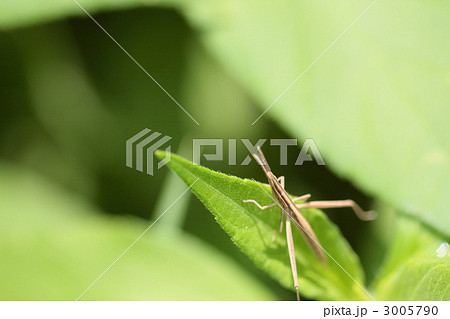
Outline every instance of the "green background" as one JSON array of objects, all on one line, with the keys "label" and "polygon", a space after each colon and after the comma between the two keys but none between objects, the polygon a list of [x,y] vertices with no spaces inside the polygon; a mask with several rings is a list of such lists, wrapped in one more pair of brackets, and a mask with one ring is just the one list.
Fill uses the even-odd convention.
[{"label": "green background", "polygon": [[[267,146],[265,152],[277,175],[286,175],[286,187],[291,194],[313,193],[313,199],[353,199],[365,208],[377,208],[379,220],[364,224],[345,209],[327,212],[360,258],[368,284],[378,299],[449,299],[449,256],[439,260],[434,251],[450,237],[450,216],[446,200],[450,192],[449,136],[450,68],[450,10],[448,1],[379,1],[254,126],[250,124],[373,2],[369,1],[199,1],[150,1],[112,0],[78,1],[200,123],[199,127],[71,0],[2,0],[0,8],[0,300],[74,300],[185,190],[184,184],[165,167],[151,177],[125,166],[125,141],[145,127],[172,137],[172,151],[192,159],[192,138],[242,139],[281,138],[314,139],[327,165],[323,167],[310,162],[300,167],[293,165],[300,149],[289,151],[288,166],[280,166],[278,148]],[[295,295],[254,265],[230,239],[207,209],[195,198],[186,193],[157,224],[82,297],[86,300],[293,300]],[[224,161],[201,163],[225,173],[264,181],[265,177],[254,161],[248,166],[230,166]],[[238,142],[238,163],[247,155],[245,147]]]}]

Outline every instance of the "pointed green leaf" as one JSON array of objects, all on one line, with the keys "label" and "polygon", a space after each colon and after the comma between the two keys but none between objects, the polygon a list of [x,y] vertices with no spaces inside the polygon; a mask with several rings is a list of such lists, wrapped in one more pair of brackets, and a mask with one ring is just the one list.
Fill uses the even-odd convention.
[{"label": "pointed green leaf", "polygon": [[[179,175],[197,196],[213,214],[218,222],[234,241],[254,262],[258,266],[285,287],[293,290],[293,282],[284,232],[276,235],[276,240],[271,242],[273,231],[279,227],[280,219],[280,208],[276,207],[262,211],[252,203],[243,203],[244,199],[253,199],[264,205],[273,203],[269,188],[265,185],[253,181],[219,173],[194,164],[172,153],[172,158],[168,165],[175,173]],[[309,298],[324,300],[364,300],[370,298],[363,289],[364,278],[358,258],[340,232],[321,211],[313,209],[301,210],[314,230],[321,244],[336,262],[328,256],[328,266],[323,266],[316,258],[298,231],[294,227],[294,237],[296,257],[299,276],[301,293]],[[157,150],[156,155],[161,158],[165,158],[165,153]]]}]

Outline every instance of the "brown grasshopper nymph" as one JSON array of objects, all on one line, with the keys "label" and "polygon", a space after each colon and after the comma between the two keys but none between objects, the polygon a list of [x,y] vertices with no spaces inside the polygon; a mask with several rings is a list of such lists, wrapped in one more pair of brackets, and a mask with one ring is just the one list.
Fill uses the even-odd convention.
[{"label": "brown grasshopper nymph", "polygon": [[[272,192],[272,196],[276,203],[269,205],[263,206],[254,200],[244,200],[244,202],[252,202],[263,210],[279,205],[281,209],[281,220],[279,232],[282,232],[284,220],[286,216],[286,235],[289,255],[292,273],[297,296],[297,300],[300,300],[299,293],[299,286],[294,247],[291,226],[292,219],[299,230],[319,261],[326,265],[326,259],[323,248],[320,244],[316,235],[308,222],[300,212],[299,209],[306,208],[317,208],[322,209],[331,208],[348,207],[352,208],[358,217],[363,220],[372,220],[376,217],[376,213],[372,211],[366,212],[361,209],[354,201],[350,200],[316,201],[306,202],[312,195],[308,194],[292,199],[285,190],[285,181],[283,176],[277,178],[272,172],[260,148],[258,146],[257,153],[253,154],[254,158],[262,168],[268,180]],[[294,204],[299,200],[305,201],[301,204]],[[273,236],[272,240],[276,239]]]}]

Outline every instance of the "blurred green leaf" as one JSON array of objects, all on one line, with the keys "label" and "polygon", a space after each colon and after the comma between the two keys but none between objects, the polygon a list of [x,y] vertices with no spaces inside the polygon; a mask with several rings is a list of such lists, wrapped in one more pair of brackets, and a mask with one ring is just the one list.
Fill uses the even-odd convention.
[{"label": "blurred green leaf", "polygon": [[401,218],[398,222],[396,233],[392,241],[389,253],[382,267],[375,286],[376,295],[378,300],[450,300],[450,257],[447,252],[444,257],[438,257],[436,251],[443,241],[439,236],[433,234],[417,221],[405,218]]},{"label": "blurred green leaf", "polygon": [[[450,92],[450,76],[449,42],[442,38],[450,32],[448,20],[450,2],[441,0],[431,2],[400,0],[396,1],[380,1],[294,86],[269,110],[265,117],[271,116],[295,138],[314,138],[328,166],[340,175],[349,179],[367,192],[401,211],[417,216],[437,229],[449,235],[450,216],[447,212],[447,195],[450,191],[450,165],[449,161],[450,139],[448,127]],[[260,103],[263,112],[373,1],[284,0],[280,2],[264,1],[193,1],[178,1],[189,22],[197,29],[206,46],[240,83],[246,87]]]},{"label": "blurred green leaf", "polygon": [[[75,300],[149,225],[137,219],[118,217],[112,218],[97,212],[95,208],[39,176],[0,161],[0,254],[2,258],[0,265],[0,300]],[[157,223],[83,296],[82,300],[274,300],[275,295],[231,260],[198,240],[186,234],[170,236],[159,230]]]},{"label": "blurred green leaf", "polygon": [[[15,131],[14,138],[7,139],[18,150],[14,159],[6,148],[0,147],[7,158],[25,163],[35,170],[63,181],[66,185],[88,195],[110,213],[120,214],[124,211],[147,218],[151,207],[155,204],[156,196],[148,196],[149,192],[158,194],[162,175],[155,176],[152,183],[145,174],[138,174],[117,163],[123,163],[123,142],[145,127],[164,133],[176,140],[186,133],[185,123],[190,128],[194,122],[147,76],[90,20],[78,20],[71,23],[56,23],[13,31],[9,33],[19,51],[20,62],[15,69],[27,82],[21,94],[26,97],[25,107],[30,121],[43,131],[42,138],[36,143],[36,128],[27,123],[20,127],[14,122],[9,125]],[[119,15],[125,25],[118,24],[116,15],[105,15],[102,19],[103,24],[126,48],[132,48],[133,54],[152,75],[174,96],[179,97],[178,91],[183,79],[179,70],[184,68],[184,47],[191,36],[181,16],[170,10],[133,10]],[[135,32],[136,28],[155,32]],[[92,31],[96,36],[85,36]],[[165,58],[167,62],[161,63],[161,57]],[[180,102],[185,105],[182,96]]]},{"label": "blurred green leaf", "polygon": [[[177,204],[171,208],[171,214],[169,214],[159,221],[159,227],[162,228],[165,233],[177,233],[181,232],[186,218],[187,216],[191,194],[187,193],[177,200]],[[159,212],[163,211],[173,203],[174,198],[177,198],[180,194],[184,192],[186,188],[184,183],[178,177],[175,173],[170,172],[170,174],[167,174],[163,183],[161,189],[154,211]],[[188,144],[182,144],[178,148],[178,152],[186,153]]]},{"label": "blurred green leaf", "polygon": [[[0,3],[0,29],[4,29],[28,25],[32,24],[74,15],[86,15],[76,3],[74,0],[43,0],[39,1],[25,0],[2,0]],[[160,0],[94,0],[77,0],[78,3],[90,13],[93,14],[101,10],[125,9],[145,5],[149,5],[163,2]]]},{"label": "blurred green leaf", "polygon": [[[231,238],[255,263],[259,267],[285,287],[293,290],[293,283],[285,237],[281,234],[277,235],[275,242],[271,240],[273,231],[279,227],[280,213],[279,206],[268,210],[262,211],[253,204],[243,202],[244,199],[254,199],[263,205],[274,202],[272,197],[259,186],[263,186],[270,194],[270,189],[265,185],[249,180],[226,175],[198,166],[172,153],[169,167],[182,178],[187,185],[193,185],[191,189],[212,213]],[[363,284],[364,278],[358,258],[339,231],[322,212],[314,209],[309,209],[301,211],[313,228],[322,246],[348,273],[344,272],[336,262],[329,260],[329,266],[323,266],[317,259],[299,232],[294,232],[294,237],[298,267],[301,293],[309,298],[324,300],[363,300],[368,298],[364,290],[348,276],[351,275],[359,284]],[[165,153],[157,150],[156,155],[161,158],[165,158]]]},{"label": "blurred green leaf", "polygon": [[377,296],[378,300],[423,301],[450,301],[450,290],[449,286],[450,278],[450,260],[445,260],[414,259],[406,262],[377,288]]}]

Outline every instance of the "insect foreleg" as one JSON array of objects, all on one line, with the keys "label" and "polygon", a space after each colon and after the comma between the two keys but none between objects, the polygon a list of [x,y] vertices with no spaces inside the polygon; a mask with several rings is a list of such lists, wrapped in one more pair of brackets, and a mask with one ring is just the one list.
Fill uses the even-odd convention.
[{"label": "insect foreleg", "polygon": [[258,206],[261,210],[263,210],[273,207],[277,205],[277,203],[275,203],[268,205],[264,206],[260,205],[257,201],[253,200],[243,200],[243,202],[249,202],[253,203]]},{"label": "insect foreleg", "polygon": [[[281,217],[280,227],[278,231],[280,233],[281,233],[283,229],[284,217],[284,213],[282,210]],[[275,230],[273,231],[272,242],[274,242],[275,241],[277,230]]]},{"label": "insect foreleg", "polygon": [[295,202],[299,200],[305,201],[309,199],[311,196],[311,194],[306,194],[299,197],[297,197],[291,200],[294,202]]}]

